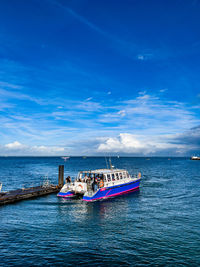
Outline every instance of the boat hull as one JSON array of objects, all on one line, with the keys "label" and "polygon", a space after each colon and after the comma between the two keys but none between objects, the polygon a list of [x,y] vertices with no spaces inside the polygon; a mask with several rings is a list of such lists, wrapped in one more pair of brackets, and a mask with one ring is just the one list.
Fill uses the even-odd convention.
[{"label": "boat hull", "polygon": [[62,192],[60,192],[56,195],[59,197],[68,198],[72,198],[76,196],[74,192],[69,191],[64,193]]},{"label": "boat hull", "polygon": [[130,182],[128,183],[114,186],[102,188],[97,191],[92,197],[87,196],[83,196],[83,201],[94,201],[108,198],[115,197],[119,195],[125,194],[139,189],[140,182],[140,178],[139,180]]}]

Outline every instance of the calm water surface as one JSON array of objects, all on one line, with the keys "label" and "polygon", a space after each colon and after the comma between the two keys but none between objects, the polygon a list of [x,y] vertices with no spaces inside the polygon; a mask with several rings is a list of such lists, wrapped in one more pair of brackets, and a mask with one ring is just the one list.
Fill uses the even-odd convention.
[{"label": "calm water surface", "polygon": [[[119,168],[125,168],[133,175],[141,170],[143,178],[141,184],[140,191],[108,200],[91,203],[86,203],[79,200],[65,200],[57,198],[55,194],[0,207],[0,266],[68,266],[72,265],[93,266],[117,266],[121,265],[128,266],[200,266],[200,161],[192,161],[186,158],[152,158],[148,160],[144,158],[113,158],[112,163]],[[52,183],[57,183],[58,165],[65,163],[65,175],[75,176],[79,170],[100,168],[105,167],[105,158],[72,158],[64,163],[61,158],[16,158],[0,158],[0,180],[3,184],[3,190],[9,190],[43,183],[44,176],[48,176]]]}]

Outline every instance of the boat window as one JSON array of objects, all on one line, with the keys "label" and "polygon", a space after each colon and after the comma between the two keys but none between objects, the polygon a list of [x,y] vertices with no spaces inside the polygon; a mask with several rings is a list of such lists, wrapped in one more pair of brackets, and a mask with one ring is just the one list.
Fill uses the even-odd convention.
[{"label": "boat window", "polygon": [[114,174],[116,175],[116,179],[119,180],[119,174],[118,173]]},{"label": "boat window", "polygon": [[122,177],[122,173],[119,173],[119,174],[120,179],[124,178]]},{"label": "boat window", "polygon": [[126,172],[123,172],[123,178],[126,178]]},{"label": "boat window", "polygon": [[107,182],[106,177],[106,175],[103,175],[104,182]]},{"label": "boat window", "polygon": [[110,174],[107,174],[107,179],[109,183],[111,181],[111,177]]},{"label": "boat window", "polygon": [[113,173],[112,176],[112,181],[115,181],[115,177]]}]

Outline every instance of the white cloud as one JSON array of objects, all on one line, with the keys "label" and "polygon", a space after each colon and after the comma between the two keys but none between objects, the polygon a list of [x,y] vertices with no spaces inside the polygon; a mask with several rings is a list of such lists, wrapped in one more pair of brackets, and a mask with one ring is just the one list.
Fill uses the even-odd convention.
[{"label": "white cloud", "polygon": [[17,141],[12,142],[14,143],[9,143],[5,145],[6,148],[15,150],[16,149],[21,149],[27,147],[25,146],[19,142]]},{"label": "white cloud", "polygon": [[136,138],[134,135],[129,134],[125,133],[121,133],[118,138],[108,138],[105,143],[99,145],[98,149],[99,151],[116,152],[120,152],[124,151],[125,152],[129,151],[130,152],[134,152],[134,148],[135,149],[137,150],[142,148],[143,146]]},{"label": "white cloud", "polygon": [[98,146],[98,151],[100,152],[121,153],[128,154],[145,155],[149,155],[166,151],[173,150],[175,154],[185,151],[186,149],[185,145],[179,144],[173,144],[169,142],[163,141],[163,137],[159,136],[155,137],[151,137],[139,136],[127,133],[122,133],[117,137],[111,137],[106,140]]},{"label": "white cloud", "polygon": [[21,89],[22,87],[18,85],[6,82],[2,81],[0,81],[0,87],[6,88]]},{"label": "white cloud", "polygon": [[[115,106],[111,107],[112,112],[106,113],[101,114],[99,118],[100,122],[112,123],[114,119],[117,124],[118,121],[118,126],[121,131],[132,132],[139,134],[146,134],[148,135],[153,133],[156,134],[173,134],[178,133],[198,125],[200,121],[197,116],[193,107],[181,102],[164,100],[155,95],[151,95],[143,91],[135,98],[124,101],[119,102],[119,104]],[[121,115],[127,115],[125,116],[119,116]]]},{"label": "white cloud", "polygon": [[141,91],[137,94],[141,95],[145,95],[146,93],[146,91]]},{"label": "white cloud", "polygon": [[89,97],[85,100],[88,101],[89,101],[93,99],[93,97]]},{"label": "white cloud", "polygon": [[4,111],[8,109],[10,109],[16,106],[13,104],[2,102],[0,99],[0,111]]},{"label": "white cloud", "polygon": [[56,146],[43,146],[45,145],[37,146],[29,146],[21,143],[17,141],[14,141],[14,142],[6,144],[2,146],[0,146],[0,155],[13,155],[17,156],[26,155],[42,155],[46,156],[57,155],[62,155],[65,153],[66,149],[67,148]]},{"label": "white cloud", "polygon": [[47,153],[58,153],[63,152],[66,150],[62,147],[58,147],[54,146],[53,147],[43,146],[33,146],[31,149],[38,152]]},{"label": "white cloud", "polygon": [[158,91],[162,93],[167,91],[169,89],[162,89]]},{"label": "white cloud", "polygon": [[101,107],[100,103],[96,102],[88,101],[85,102],[84,100],[83,102],[81,102],[73,108],[78,109],[83,111],[92,112],[97,111],[101,109]]},{"label": "white cloud", "polygon": [[122,117],[124,117],[126,115],[126,111],[125,110],[121,110],[117,113]]},{"label": "white cloud", "polygon": [[136,98],[140,100],[145,99],[150,99],[150,95],[146,94],[143,95]]},{"label": "white cloud", "polygon": [[24,100],[34,102],[38,104],[43,105],[46,103],[42,101],[42,100],[35,97],[33,97],[29,95],[16,91],[12,91],[3,89],[0,88],[0,96],[4,98],[5,99],[13,99]]},{"label": "white cloud", "polygon": [[144,54],[139,54],[137,55],[137,59],[142,61],[146,60],[151,59],[153,58],[153,54],[151,53],[142,53]]},{"label": "white cloud", "polygon": [[137,59],[142,60],[146,59],[145,58],[144,55],[137,55]]}]

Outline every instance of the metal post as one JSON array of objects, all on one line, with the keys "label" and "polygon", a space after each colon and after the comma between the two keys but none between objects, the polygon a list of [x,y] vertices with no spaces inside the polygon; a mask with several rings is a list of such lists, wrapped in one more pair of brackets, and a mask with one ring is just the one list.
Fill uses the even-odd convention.
[{"label": "metal post", "polygon": [[59,165],[59,172],[58,183],[59,187],[62,187],[64,183],[64,165]]}]

